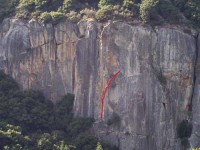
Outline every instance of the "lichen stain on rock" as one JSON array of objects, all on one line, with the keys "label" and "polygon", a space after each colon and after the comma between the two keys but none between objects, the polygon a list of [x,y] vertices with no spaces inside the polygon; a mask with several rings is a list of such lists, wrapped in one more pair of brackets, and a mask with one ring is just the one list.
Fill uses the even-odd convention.
[{"label": "lichen stain on rock", "polygon": [[[180,85],[181,86],[183,87],[181,88],[185,87],[194,85],[193,84],[193,79],[191,76],[183,75],[179,74],[181,73],[178,74],[172,71],[167,71],[163,73],[164,77],[169,80],[176,81],[178,81]],[[177,80],[178,79],[180,80]]]},{"label": "lichen stain on rock", "polygon": [[180,81],[181,86],[188,87],[186,86],[191,86],[193,84],[193,80],[192,77],[184,76],[182,76],[180,80]]},{"label": "lichen stain on rock", "polygon": [[110,51],[108,55],[108,62],[110,66],[114,67],[118,66],[118,64],[117,57]]}]

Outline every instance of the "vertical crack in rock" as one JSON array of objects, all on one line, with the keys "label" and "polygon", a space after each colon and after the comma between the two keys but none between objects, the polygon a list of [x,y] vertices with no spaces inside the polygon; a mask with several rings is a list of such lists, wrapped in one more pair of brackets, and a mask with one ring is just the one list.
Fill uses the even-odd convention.
[{"label": "vertical crack in rock", "polygon": [[[31,53],[31,59],[32,57],[31,61],[32,59],[32,64],[34,64],[33,59],[33,51],[34,49],[31,42],[31,35],[30,28],[27,24],[26,26],[28,30],[28,37],[30,48],[29,47],[30,51],[29,52],[27,48],[26,53]],[[30,80],[32,79],[28,78],[28,88],[31,88],[31,81]],[[31,67],[31,73],[32,71],[32,65]]]},{"label": "vertical crack in rock", "polygon": [[87,21],[89,22],[82,22],[79,24],[79,28],[83,27],[83,32],[80,34],[85,35],[86,38],[82,38],[77,41],[76,48],[76,70],[75,68],[76,81],[75,96],[76,94],[74,106],[75,112],[76,110],[75,115],[83,116],[85,117],[87,116],[94,117],[96,93],[96,87],[98,72],[98,60],[97,56],[99,47],[97,39],[97,33],[98,31],[96,27],[96,22]]},{"label": "vertical crack in rock", "polygon": [[76,58],[74,56],[72,67],[72,90],[74,94],[75,90],[75,76],[76,78],[75,70],[76,62]]},{"label": "vertical crack in rock", "polygon": [[199,45],[198,41],[199,35],[198,33],[196,37],[195,36],[196,42],[196,54],[194,62],[194,69],[193,82],[192,93],[191,97],[189,110],[192,111],[192,104],[194,96],[195,86],[197,77],[196,73],[198,73],[196,71],[198,68],[197,69],[198,65],[197,67],[198,63],[199,52],[199,48],[198,43]]},{"label": "vertical crack in rock", "polygon": [[55,57],[54,55],[55,58],[54,63],[55,63],[54,66],[56,71],[57,65],[57,57],[58,59],[57,52],[58,44],[56,40],[55,33],[55,27],[56,26],[52,25],[53,33],[53,42],[55,42],[54,46],[55,45],[54,51],[55,55],[54,53]]},{"label": "vertical crack in rock", "polygon": [[[158,44],[158,35],[157,31],[153,28],[152,29],[151,34],[155,34],[156,39],[154,44],[152,39],[151,43],[152,41],[152,51],[148,51],[149,53],[149,64],[150,66],[149,65],[150,71],[153,75],[154,73],[154,67],[155,69],[154,65],[155,61],[154,63],[154,53],[156,53],[156,48]],[[148,113],[147,114],[147,129],[148,127],[147,134],[147,146],[148,150],[151,150],[151,143],[152,139],[150,138],[152,138],[151,131],[150,127],[152,123],[151,122],[151,118],[149,113]],[[151,102],[147,101],[148,110],[147,110],[148,112],[150,111],[149,109],[150,105],[149,103]]]},{"label": "vertical crack in rock", "polygon": [[192,130],[192,134],[189,140],[190,142],[191,148],[196,148],[200,147],[200,139],[199,141],[200,133],[200,113],[199,109],[200,103],[200,92],[199,94],[200,88],[199,86],[200,82],[200,76],[199,78],[200,70],[200,61],[199,54],[200,46],[199,48],[200,40],[200,35],[198,34],[196,38],[196,53],[195,64],[194,71],[193,84],[193,88],[191,100],[191,104],[192,108],[191,107],[192,115],[192,123],[193,127]]}]

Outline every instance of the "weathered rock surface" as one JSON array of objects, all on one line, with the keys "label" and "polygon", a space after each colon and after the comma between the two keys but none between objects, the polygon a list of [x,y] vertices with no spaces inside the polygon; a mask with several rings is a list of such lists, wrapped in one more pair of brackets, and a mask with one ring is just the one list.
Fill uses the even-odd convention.
[{"label": "weathered rock surface", "polygon": [[81,29],[86,32],[80,32],[81,36],[85,37],[77,41],[76,50],[76,57],[75,86],[75,91],[76,98],[74,104],[74,110],[76,115],[94,117],[95,111],[95,106],[99,105],[96,92],[97,90],[96,86],[98,82],[99,60],[99,42],[97,38],[98,38],[98,25],[94,22],[90,22],[88,23],[84,22],[80,22],[79,25],[79,29],[82,31]]},{"label": "weathered rock surface", "polygon": [[[112,143],[120,147],[121,150],[176,150],[189,149],[189,147],[200,147],[200,121],[199,76],[199,56],[197,59],[197,50],[199,46],[195,37],[180,30],[161,27],[153,29],[150,27],[132,26],[122,22],[116,22],[108,24],[101,29],[102,25],[94,21],[85,22],[81,22],[77,25],[67,21],[54,25],[48,24],[44,25],[32,20],[28,22],[12,19],[5,19],[1,26],[0,37],[0,67],[15,78],[24,89],[31,88],[42,90],[46,97],[55,102],[59,100],[61,96],[67,93],[75,93],[74,111],[76,115],[87,117],[94,117],[97,121],[94,126],[94,130],[99,137]],[[177,133],[177,126],[183,120],[187,120],[193,124],[192,136],[189,140],[190,144],[188,148],[182,145]],[[105,100],[104,118],[102,122],[99,116],[101,104],[100,99],[107,83],[111,76],[121,69],[121,71],[109,88]],[[117,115],[120,121],[109,126],[105,123],[112,118],[113,114]]]},{"label": "weathered rock surface", "polygon": [[31,20],[28,24],[18,20],[10,20],[11,26],[7,33],[1,38],[1,44],[0,48],[1,58],[1,66],[18,81],[23,88],[33,88],[37,89],[42,90],[47,97],[52,100],[58,100],[63,94],[68,92],[73,94],[73,78],[75,67],[74,61],[78,30],[72,23],[68,22],[62,23],[57,25],[53,27],[51,24],[43,25],[33,20]]},{"label": "weathered rock surface", "polygon": [[[121,119],[121,123],[119,127],[113,129],[113,131],[109,134],[118,136],[119,141],[118,143],[121,149],[129,149],[170,150],[179,149],[180,144],[177,140],[177,124],[184,119],[190,119],[188,114],[189,114],[193,89],[193,82],[196,53],[196,41],[194,37],[176,30],[164,28],[159,28],[154,30],[142,27],[133,27],[124,23],[115,23],[106,27],[102,33],[101,62],[100,60],[102,74],[99,83],[104,83],[103,88],[111,75],[121,69],[120,75],[116,78],[114,86],[109,89],[108,94],[105,100],[105,111],[104,116],[105,120],[108,120],[113,112],[117,113]],[[109,135],[102,135],[103,137],[110,136]]]},{"label": "weathered rock surface", "polygon": [[192,117],[193,130],[192,135],[190,139],[190,140],[192,147],[200,147],[200,54],[199,56],[200,52],[200,36],[198,36],[197,47],[197,55],[198,55],[196,64],[195,73],[195,83],[193,96],[192,103],[192,116],[193,118]]}]

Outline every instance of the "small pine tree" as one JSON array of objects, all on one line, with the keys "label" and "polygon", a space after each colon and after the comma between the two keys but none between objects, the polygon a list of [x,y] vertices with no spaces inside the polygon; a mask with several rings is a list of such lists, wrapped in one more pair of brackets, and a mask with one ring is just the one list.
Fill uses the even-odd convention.
[{"label": "small pine tree", "polygon": [[103,150],[103,148],[101,144],[100,143],[99,141],[97,144],[97,146],[96,150]]}]

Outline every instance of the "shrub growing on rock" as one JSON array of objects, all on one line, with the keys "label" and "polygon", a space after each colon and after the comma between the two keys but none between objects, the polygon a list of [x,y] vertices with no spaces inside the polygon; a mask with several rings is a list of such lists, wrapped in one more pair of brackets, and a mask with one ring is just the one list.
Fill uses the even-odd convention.
[{"label": "shrub growing on rock", "polygon": [[96,16],[97,20],[103,21],[104,20],[108,18],[112,17],[113,13],[113,6],[111,5],[107,5],[109,6],[105,6],[101,8],[101,9],[97,11]]},{"label": "shrub growing on rock", "polygon": [[52,23],[55,24],[56,24],[60,22],[66,18],[65,14],[60,12],[51,12],[50,14],[52,19]]},{"label": "shrub growing on rock", "polygon": [[158,4],[159,0],[143,0],[140,6],[140,14],[143,21],[143,22],[147,23],[148,22],[155,17],[155,14],[157,14],[157,8],[156,8]]},{"label": "shrub growing on rock", "polygon": [[43,23],[48,23],[52,22],[52,18],[50,13],[46,12],[44,12],[40,15],[39,20]]},{"label": "shrub growing on rock", "polygon": [[70,12],[66,14],[67,18],[73,22],[77,22],[81,19],[81,15],[78,13],[74,11],[70,11]]},{"label": "shrub growing on rock", "polygon": [[56,102],[54,113],[54,119],[55,125],[54,123],[54,128],[59,129],[67,129],[67,125],[68,127],[73,117],[72,108],[73,110],[74,95],[72,94],[68,94],[62,98],[57,104]]},{"label": "shrub growing on rock", "polygon": [[33,13],[35,9],[35,1],[33,0],[20,0],[19,3],[19,5],[17,7],[17,17],[21,19],[29,19],[31,15],[32,11]]}]

